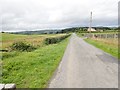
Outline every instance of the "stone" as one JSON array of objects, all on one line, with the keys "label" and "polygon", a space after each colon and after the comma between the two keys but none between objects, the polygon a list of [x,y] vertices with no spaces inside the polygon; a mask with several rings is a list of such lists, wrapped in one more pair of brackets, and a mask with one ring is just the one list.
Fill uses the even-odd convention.
[{"label": "stone", "polygon": [[5,85],[6,84],[0,84],[0,90],[4,89]]},{"label": "stone", "polygon": [[6,84],[5,87],[5,89],[15,89],[16,87],[16,85],[14,84]]}]

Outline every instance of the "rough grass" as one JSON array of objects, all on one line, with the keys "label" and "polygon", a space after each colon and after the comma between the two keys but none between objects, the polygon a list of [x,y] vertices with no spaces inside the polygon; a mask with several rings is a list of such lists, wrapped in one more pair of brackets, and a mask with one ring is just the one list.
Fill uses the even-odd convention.
[{"label": "rough grass", "polygon": [[61,60],[64,53],[66,47],[68,43],[68,38],[59,43],[45,46],[38,49],[32,52],[25,52],[19,53],[11,52],[14,53],[10,55],[14,55],[12,57],[4,58],[3,61],[3,83],[15,83],[17,86],[17,88],[44,88],[46,87],[48,82],[52,76],[54,72],[60,61]]},{"label": "rough grass", "polygon": [[118,50],[118,39],[92,39],[88,38],[90,39],[85,39],[85,41],[93,45],[98,48],[99,48],[108,53],[117,58],[119,58],[118,55],[119,55]]},{"label": "rough grass", "polygon": [[12,46],[12,43],[20,41],[26,42],[30,42],[28,43],[38,45],[39,42],[39,45],[42,40],[43,40],[44,36],[38,35],[34,36],[36,35],[23,35],[11,34],[5,33],[1,33],[2,37],[1,41],[2,39],[1,43],[2,41],[2,47],[1,45],[0,49],[8,49],[11,44]]},{"label": "rough grass", "polygon": [[43,46],[42,43],[45,38],[49,37],[53,37],[62,36],[66,34],[53,34],[49,35],[51,34],[43,35],[27,35],[13,34],[4,33],[0,33],[0,36],[2,36],[2,40],[1,38],[0,43],[2,43],[2,45],[0,45],[0,49],[8,49],[10,45],[11,46],[14,42],[22,41],[20,42],[26,42],[36,47]]}]

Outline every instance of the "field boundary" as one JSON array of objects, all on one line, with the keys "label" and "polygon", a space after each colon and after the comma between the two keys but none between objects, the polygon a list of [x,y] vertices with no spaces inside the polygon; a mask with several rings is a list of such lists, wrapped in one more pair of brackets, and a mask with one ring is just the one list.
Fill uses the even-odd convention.
[{"label": "field boundary", "polygon": [[95,33],[97,34],[93,33],[88,33],[86,34],[82,34],[82,36],[89,38],[119,38],[120,36],[119,34],[118,36],[118,33],[111,34],[107,33],[109,34],[102,33],[104,34],[99,33],[101,34]]}]

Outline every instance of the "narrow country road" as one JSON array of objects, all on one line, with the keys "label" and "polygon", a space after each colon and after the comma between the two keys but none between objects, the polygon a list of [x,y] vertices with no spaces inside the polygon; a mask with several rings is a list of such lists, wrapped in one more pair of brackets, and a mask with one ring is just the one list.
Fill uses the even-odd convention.
[{"label": "narrow country road", "polygon": [[118,88],[118,60],[113,57],[112,56],[93,46],[87,43],[81,38],[75,35],[77,34],[72,34],[70,41],[66,49],[65,53],[59,66],[55,74],[51,80],[49,84],[49,88]]}]

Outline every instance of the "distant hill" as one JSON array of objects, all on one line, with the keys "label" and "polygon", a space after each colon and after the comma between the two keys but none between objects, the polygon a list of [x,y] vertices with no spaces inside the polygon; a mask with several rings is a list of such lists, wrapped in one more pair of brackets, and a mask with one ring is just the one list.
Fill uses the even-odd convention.
[{"label": "distant hill", "polygon": [[[60,30],[42,30],[28,31],[15,32],[11,32],[11,33],[16,34],[25,34],[29,35],[36,34],[53,34],[66,33],[80,32],[86,32],[89,27],[71,27],[73,28],[68,28]],[[104,31],[109,30],[118,30],[118,27],[104,27],[100,26],[102,27],[91,27],[93,28],[97,31],[102,30]]]},{"label": "distant hill", "polygon": [[60,33],[62,31],[60,30],[38,30],[34,31],[27,31],[15,32],[11,32],[14,34],[25,34],[29,35],[36,34],[53,34]]}]

